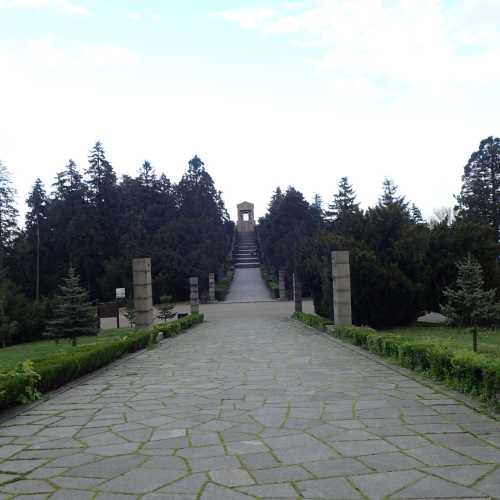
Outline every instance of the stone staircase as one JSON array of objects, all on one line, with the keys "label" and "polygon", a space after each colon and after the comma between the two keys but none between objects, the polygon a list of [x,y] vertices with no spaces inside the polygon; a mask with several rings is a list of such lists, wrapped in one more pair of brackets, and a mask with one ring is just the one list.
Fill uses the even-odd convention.
[{"label": "stone staircase", "polygon": [[235,268],[260,268],[260,262],[257,249],[256,236],[254,231],[250,232],[239,232],[236,246],[233,253],[233,261]]}]

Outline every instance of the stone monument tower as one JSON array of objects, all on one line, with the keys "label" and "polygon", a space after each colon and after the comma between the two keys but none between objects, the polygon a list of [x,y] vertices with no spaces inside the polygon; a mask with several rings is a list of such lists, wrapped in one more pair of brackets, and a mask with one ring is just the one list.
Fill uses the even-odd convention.
[{"label": "stone monument tower", "polygon": [[238,218],[237,227],[238,232],[240,233],[255,232],[254,208],[253,204],[245,201],[237,205]]}]

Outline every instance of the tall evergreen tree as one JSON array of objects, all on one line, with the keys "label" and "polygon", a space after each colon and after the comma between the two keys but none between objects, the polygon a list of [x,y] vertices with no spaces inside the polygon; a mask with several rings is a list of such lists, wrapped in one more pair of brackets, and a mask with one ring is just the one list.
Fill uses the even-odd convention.
[{"label": "tall evergreen tree", "polygon": [[[87,256],[88,260],[86,272],[89,285],[94,286],[102,272],[106,260],[117,256],[119,252],[117,244],[121,234],[122,213],[121,212],[119,190],[117,184],[117,177],[111,164],[107,159],[101,142],[96,142],[89,155],[89,165],[85,172],[88,191],[89,211],[89,221],[86,227],[86,236],[89,243],[88,247],[90,251]],[[96,289],[95,294],[101,297],[105,295],[107,291],[100,289]]]},{"label": "tall evergreen tree", "polygon": [[406,211],[408,208],[408,204],[405,200],[405,196],[398,196],[397,193],[398,187],[391,178],[385,178],[383,182],[383,192],[379,200],[379,206],[386,206],[397,205]]},{"label": "tall evergreen tree", "polygon": [[91,279],[91,269],[92,241],[87,237],[90,223],[87,188],[74,160],[70,160],[64,169],[56,175],[56,179],[53,185],[54,189],[49,206],[48,217],[51,235],[50,243],[57,257],[54,275],[59,276],[66,271],[70,263],[82,270],[87,284]]},{"label": "tall evergreen tree", "polygon": [[333,203],[329,205],[327,215],[330,218],[334,221],[343,217],[359,213],[359,203],[356,202],[356,194],[347,177],[342,177],[339,182],[338,187],[338,193],[334,195]]},{"label": "tall evergreen tree", "polygon": [[12,185],[10,174],[7,168],[0,162],[0,270],[2,270],[5,264],[5,259],[12,246],[18,230],[17,221],[18,212],[15,206],[15,198],[16,192]]},{"label": "tall evergreen tree", "polygon": [[[26,236],[32,250],[35,272],[35,300],[38,302],[40,295],[41,265],[42,255],[42,246],[47,250],[48,232],[48,199],[41,179],[37,178],[29,195],[26,201],[29,209],[26,215],[26,227],[25,225]],[[47,257],[47,253],[43,252],[43,257]]]},{"label": "tall evergreen tree", "polygon": [[97,330],[95,309],[88,300],[87,292],[79,285],[79,278],[73,267],[70,267],[68,273],[59,288],[59,293],[56,297],[56,305],[53,319],[50,323],[47,331],[47,335],[56,339],[63,338],[71,338],[73,345],[76,345],[78,336],[97,335]]},{"label": "tall evergreen tree", "polygon": [[497,234],[497,241],[500,242],[500,139],[491,136],[481,141],[477,151],[472,154],[464,169],[461,192],[457,198],[458,202],[459,216],[468,218],[473,221],[490,225],[494,228]]}]

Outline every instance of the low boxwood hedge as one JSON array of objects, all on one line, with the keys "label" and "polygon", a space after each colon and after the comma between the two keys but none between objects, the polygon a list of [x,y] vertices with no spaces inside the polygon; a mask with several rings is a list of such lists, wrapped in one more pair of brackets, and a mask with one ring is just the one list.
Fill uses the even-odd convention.
[{"label": "low boxwood hedge", "polygon": [[393,335],[381,334],[368,327],[342,326],[334,326],[330,320],[313,315],[301,313],[293,315],[298,319],[308,325],[328,333],[335,337],[365,349],[376,354],[391,358],[404,367],[419,371],[435,379],[446,383],[453,388],[478,397],[496,410],[500,410],[500,361],[487,356],[469,351],[455,351],[432,341],[410,341],[399,335]]},{"label": "low boxwood hedge", "polygon": [[217,301],[224,301],[229,291],[235,273],[234,269],[229,269],[226,273],[224,277],[216,283],[215,288],[215,297]]},{"label": "low boxwood hedge", "polygon": [[172,337],[176,336],[182,331],[192,327],[193,326],[204,321],[204,314],[191,314],[176,320],[159,324],[153,326],[153,331],[157,333],[163,333],[164,338]]},{"label": "low boxwood hedge", "polygon": [[[21,363],[14,370],[0,374],[0,409],[4,409],[18,403],[26,401],[26,395],[33,391],[45,392],[59,387],[79,377],[101,368],[125,355],[142,349],[157,342],[159,332],[163,333],[166,338],[176,335],[181,331],[203,321],[203,315],[198,314],[187,316],[181,319],[154,326],[151,330],[137,331],[111,341],[77,346],[71,352],[54,355]],[[39,377],[33,378],[33,370]]]},{"label": "low boxwood hedge", "polygon": [[273,278],[272,274],[267,271],[264,267],[261,267],[261,275],[270,291],[273,298],[279,298],[279,283]]}]

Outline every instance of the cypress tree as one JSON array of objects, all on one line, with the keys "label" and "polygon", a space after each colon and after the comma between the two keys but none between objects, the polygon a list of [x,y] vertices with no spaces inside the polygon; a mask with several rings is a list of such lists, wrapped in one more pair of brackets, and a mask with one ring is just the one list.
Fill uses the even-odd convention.
[{"label": "cypress tree", "polygon": [[56,303],[53,320],[49,323],[49,327],[46,335],[57,339],[64,338],[70,338],[73,345],[76,345],[78,336],[97,335],[97,329],[95,309],[88,300],[87,292],[79,285],[79,278],[72,266],[70,266],[67,277],[63,278],[63,282],[59,287],[60,292],[56,297]]},{"label": "cypress tree", "polygon": [[0,162],[0,270],[3,269],[7,254],[12,247],[18,229],[17,224],[17,220],[18,212],[15,206],[15,198],[16,192],[12,185],[9,170]]}]

